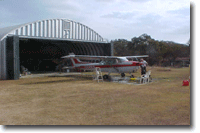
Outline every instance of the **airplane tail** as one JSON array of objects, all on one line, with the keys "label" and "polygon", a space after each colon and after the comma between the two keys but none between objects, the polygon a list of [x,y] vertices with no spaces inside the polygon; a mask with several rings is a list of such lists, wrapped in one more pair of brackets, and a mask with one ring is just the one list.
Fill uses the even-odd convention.
[{"label": "airplane tail", "polygon": [[76,58],[74,53],[69,53],[69,55],[68,56],[64,56],[60,58],[67,58],[71,60],[73,68],[74,67],[77,65],[75,64],[81,64],[82,60],[81,62],[78,58]]},{"label": "airplane tail", "polygon": [[83,62],[78,59],[80,58],[76,58],[75,54],[73,53],[69,53],[69,55],[61,57],[62,58],[67,58],[71,60],[73,68],[74,67],[76,67],[81,65],[82,64],[87,64],[90,62]]},{"label": "airplane tail", "polygon": [[77,58],[73,57],[75,58],[70,58],[72,62],[72,65],[75,66],[77,64],[79,64],[83,61],[81,61]]}]

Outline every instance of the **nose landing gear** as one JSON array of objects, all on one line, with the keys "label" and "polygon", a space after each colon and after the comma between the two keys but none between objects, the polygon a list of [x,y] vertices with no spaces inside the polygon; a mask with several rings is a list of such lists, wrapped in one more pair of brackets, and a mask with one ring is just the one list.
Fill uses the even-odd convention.
[{"label": "nose landing gear", "polygon": [[130,78],[134,78],[134,75],[131,74]]},{"label": "nose landing gear", "polygon": [[123,73],[121,73],[121,77],[125,77],[125,74]]}]

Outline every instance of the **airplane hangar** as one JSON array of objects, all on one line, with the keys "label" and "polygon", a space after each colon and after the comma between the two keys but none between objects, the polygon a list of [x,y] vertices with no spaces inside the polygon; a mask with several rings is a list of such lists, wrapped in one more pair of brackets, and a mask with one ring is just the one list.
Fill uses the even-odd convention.
[{"label": "airplane hangar", "polygon": [[32,72],[37,71],[55,71],[56,67],[62,56],[68,55],[69,53],[73,53],[77,55],[93,55],[106,56],[113,55],[113,47],[111,43],[106,42],[104,38],[95,31],[84,24],[67,19],[49,19],[45,20],[40,20],[33,22],[15,26],[8,27],[0,29],[0,80],[15,79],[19,79],[20,71],[20,67],[22,65]]}]

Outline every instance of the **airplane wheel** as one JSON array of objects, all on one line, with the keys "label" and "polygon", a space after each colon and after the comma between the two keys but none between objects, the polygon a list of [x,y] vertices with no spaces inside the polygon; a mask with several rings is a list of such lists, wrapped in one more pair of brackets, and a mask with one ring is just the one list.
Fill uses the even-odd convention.
[{"label": "airplane wheel", "polygon": [[104,75],[103,78],[104,79],[108,79],[109,78],[108,75]]},{"label": "airplane wheel", "polygon": [[121,73],[121,77],[125,77],[125,74],[123,73]]}]

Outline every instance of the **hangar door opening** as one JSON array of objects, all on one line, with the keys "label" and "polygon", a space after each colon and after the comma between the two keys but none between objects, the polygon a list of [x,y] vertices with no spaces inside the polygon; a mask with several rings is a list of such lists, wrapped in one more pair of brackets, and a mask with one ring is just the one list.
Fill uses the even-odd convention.
[{"label": "hangar door opening", "polygon": [[58,44],[58,42],[50,40],[31,39],[24,39],[20,38],[19,41],[19,50],[20,62],[20,66],[23,66],[32,72],[42,72],[51,71],[55,71],[57,66],[58,66],[59,62],[61,59],[61,57],[67,54],[63,48]]},{"label": "hangar door opening", "polygon": [[101,43],[74,41],[50,39],[43,39],[25,38],[21,38],[20,36],[19,41],[19,50],[20,62],[20,66],[23,66],[32,72],[36,72],[42,73],[40,72],[58,71],[58,67],[60,67],[60,65],[65,66],[71,66],[72,64],[70,60],[64,60],[60,58],[63,56],[65,56],[72,52],[77,55],[93,55],[106,56],[110,56],[111,54],[111,44],[109,43]]}]

